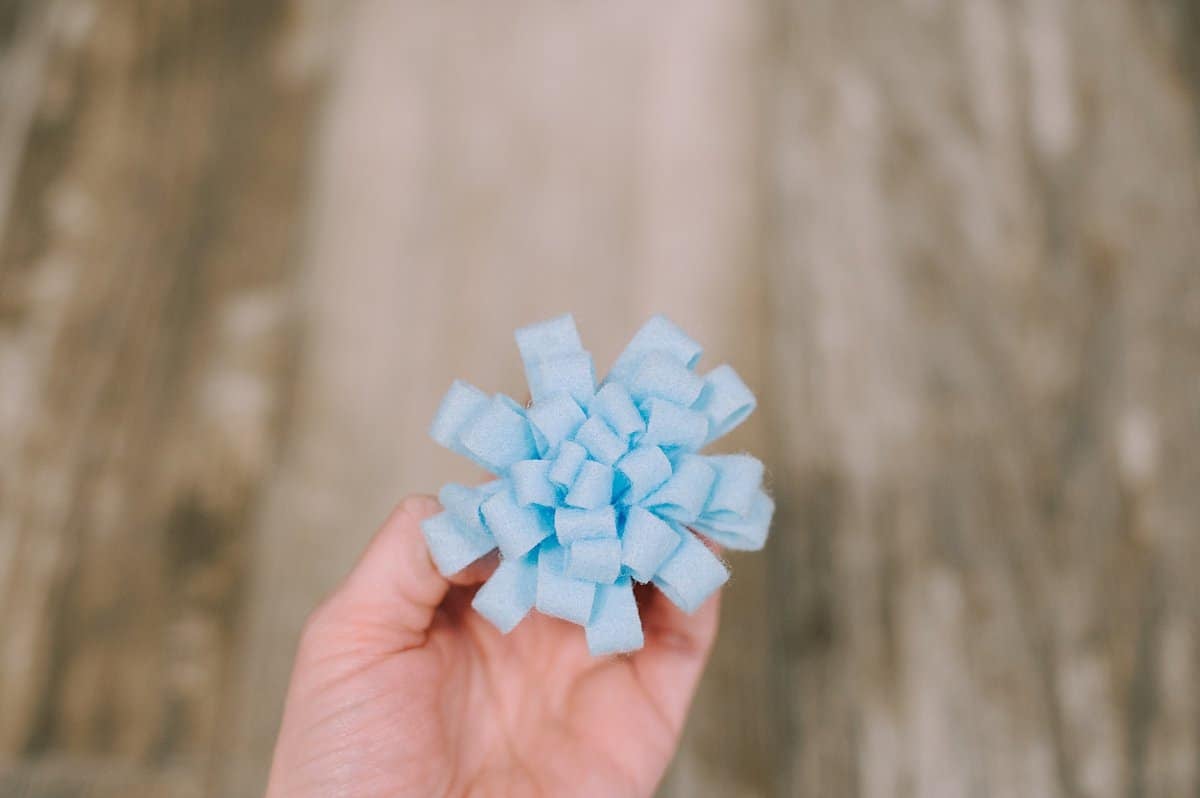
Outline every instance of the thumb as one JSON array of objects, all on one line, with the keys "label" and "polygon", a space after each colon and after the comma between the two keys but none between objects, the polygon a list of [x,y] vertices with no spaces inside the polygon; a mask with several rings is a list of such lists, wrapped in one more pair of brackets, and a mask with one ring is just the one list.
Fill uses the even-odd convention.
[{"label": "thumb", "polygon": [[420,527],[421,521],[441,511],[441,505],[432,497],[419,495],[405,498],[391,514],[343,582],[310,617],[305,637],[314,634],[335,645],[378,644],[395,653],[423,644],[436,610],[452,585],[468,585],[481,583],[495,567],[494,555],[483,558],[450,578],[443,576],[432,561]]}]

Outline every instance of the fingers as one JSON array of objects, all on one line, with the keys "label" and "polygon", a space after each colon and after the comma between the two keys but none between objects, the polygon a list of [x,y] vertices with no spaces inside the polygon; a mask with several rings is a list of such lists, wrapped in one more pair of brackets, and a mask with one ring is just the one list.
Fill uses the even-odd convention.
[{"label": "fingers", "polygon": [[660,708],[677,730],[681,729],[689,706],[715,640],[719,621],[720,592],[712,596],[694,613],[689,615],[678,608],[659,590],[647,587],[641,613],[645,640],[645,646],[631,656],[632,663],[644,688],[655,697]]},{"label": "fingers", "polygon": [[421,644],[439,606],[452,584],[477,584],[485,580],[495,566],[494,556],[483,558],[449,579],[439,573],[430,556],[420,525],[421,521],[439,512],[441,508],[436,500],[427,496],[412,496],[401,502],[375,536],[354,568],[334,594],[314,614],[312,624],[337,629],[342,639],[369,638],[372,643],[384,644],[392,651]]}]

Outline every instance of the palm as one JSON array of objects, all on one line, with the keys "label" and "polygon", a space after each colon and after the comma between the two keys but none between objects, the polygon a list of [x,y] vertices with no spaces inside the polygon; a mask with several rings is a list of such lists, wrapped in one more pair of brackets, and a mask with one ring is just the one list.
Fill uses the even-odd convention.
[{"label": "palm", "polygon": [[[471,589],[457,586],[446,593],[422,634],[399,640],[389,599],[358,605],[352,619],[312,624],[296,668],[287,712],[303,706],[303,717],[286,717],[279,749],[304,751],[302,761],[288,763],[289,794],[418,795],[649,795],[669,762],[712,633],[703,630],[698,638],[678,623],[715,625],[715,605],[704,608],[697,619],[685,617],[655,592],[641,596],[648,647],[632,657],[591,658],[577,626],[534,613],[508,635],[502,635],[469,608]],[[279,781],[282,753],[277,752],[273,784]],[[328,760],[337,758],[338,768],[330,770]]]}]

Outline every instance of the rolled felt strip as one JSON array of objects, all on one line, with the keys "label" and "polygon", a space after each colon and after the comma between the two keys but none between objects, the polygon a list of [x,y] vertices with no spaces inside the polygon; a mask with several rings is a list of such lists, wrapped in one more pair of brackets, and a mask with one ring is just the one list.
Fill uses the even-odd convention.
[{"label": "rolled felt strip", "polygon": [[706,385],[705,381],[672,355],[661,351],[647,352],[641,360],[629,389],[631,396],[638,402],[650,397],[656,397],[684,407],[690,407],[700,396]]},{"label": "rolled felt strip", "polygon": [[679,608],[690,614],[700,607],[702,603],[728,580],[728,571],[722,562],[701,542],[693,535],[685,531],[680,545],[659,569],[653,582]]},{"label": "rolled felt strip", "polygon": [[421,521],[421,526],[431,557],[441,573],[449,575],[456,573],[495,548],[495,542],[481,527],[477,529],[458,523],[447,511]]},{"label": "rolled felt strip", "polygon": [[704,457],[695,455],[683,455],[678,462],[672,475],[664,484],[641,502],[643,506],[653,510],[663,517],[687,524],[698,518],[706,505],[717,473]]},{"label": "rolled felt strip", "polygon": [[519,506],[510,488],[498,492],[483,502],[480,508],[484,523],[493,536],[502,554],[506,557],[522,557],[555,531],[540,511],[533,507]]},{"label": "rolled felt strip", "polygon": [[592,416],[579,429],[575,435],[574,440],[586,449],[590,457],[606,465],[613,465],[629,448],[629,443],[611,429],[605,421],[598,416]]},{"label": "rolled felt strip", "polygon": [[527,418],[498,396],[467,423],[459,434],[459,441],[468,455],[481,465],[496,474],[502,474],[515,462],[536,457],[537,452]]},{"label": "rolled felt strip", "polygon": [[716,478],[703,514],[709,517],[727,517],[733,519],[746,516],[750,511],[756,495],[760,492],[764,474],[763,464],[757,459],[747,454],[709,456],[704,459],[716,471]]},{"label": "rolled felt strip", "polygon": [[567,576],[564,572],[565,553],[562,547],[551,541],[541,547],[538,554],[536,595],[536,606],[540,612],[582,625],[586,625],[590,618],[596,590],[596,583]]},{"label": "rolled felt strip", "polygon": [[472,607],[505,634],[510,632],[528,613],[535,603],[537,584],[537,566],[531,556],[516,558],[504,558],[490,578],[480,587],[472,601]]},{"label": "rolled felt strip", "polygon": [[689,368],[693,368],[703,353],[702,347],[690,338],[678,327],[661,315],[655,315],[634,335],[609,372],[608,380],[629,384],[635,375],[638,365],[646,353],[652,351],[664,351]]},{"label": "rolled felt strip", "polygon": [[690,529],[734,550],[762,548],[775,506],[762,487],[763,464],[748,455],[698,456],[699,448],[740,423],[754,408],[754,397],[731,367],[717,367],[702,378],[693,371],[701,352],[699,345],[663,317],[654,317],[637,332],[597,391],[592,358],[582,347],[573,319],[567,315],[518,330],[516,335],[533,400],[528,409],[506,395],[489,396],[465,382],[455,381],[441,403],[429,430],[436,441],[495,472],[500,479],[476,488],[447,484],[439,494],[445,511],[421,524],[434,563],[444,574],[454,573],[498,546],[502,557],[498,570],[477,593],[472,605],[502,631],[510,631],[531,608],[584,625],[589,649],[595,655],[633,650],[643,645],[632,581],[653,583],[681,608],[692,612],[729,577],[723,564]]},{"label": "rolled felt strip", "polygon": [[710,422],[710,430],[707,441],[710,442],[726,434],[738,426],[752,413],[756,406],[756,398],[733,368],[727,365],[721,365],[709,372],[704,379],[705,387],[693,408],[705,414]]},{"label": "rolled felt strip", "polygon": [[539,433],[545,441],[545,453],[554,452],[561,443],[575,434],[587,417],[578,403],[569,395],[563,393],[552,395],[534,403],[528,412],[528,418],[535,431]]},{"label": "rolled felt strip", "polygon": [[628,438],[637,433],[645,432],[646,424],[628,390],[621,383],[607,382],[597,393],[589,410],[602,418],[615,433],[624,438]]},{"label": "rolled felt strip", "polygon": [[660,567],[679,546],[682,540],[681,534],[672,525],[653,513],[638,506],[633,506],[629,510],[621,536],[621,562],[638,582],[649,583]]},{"label": "rolled felt strip", "polygon": [[442,446],[465,456],[471,456],[459,441],[459,434],[468,423],[486,408],[489,403],[489,398],[483,391],[461,380],[456,380],[452,384],[436,412],[430,428],[431,437]]},{"label": "rolled felt strip", "polygon": [[609,538],[593,538],[576,540],[567,547],[564,572],[568,576],[601,584],[610,584],[616,580],[621,570],[622,550],[621,541],[614,537]]},{"label": "rolled felt strip", "polygon": [[594,656],[636,651],[644,646],[644,637],[631,582],[625,576],[614,584],[597,586],[591,618],[585,629],[585,633],[589,651]]},{"label": "rolled felt strip", "polygon": [[617,521],[615,509],[611,505],[589,510],[561,507],[556,510],[554,516],[554,528],[558,542],[564,546],[581,539],[590,538],[617,537]]},{"label": "rolled felt strip", "polygon": [[534,504],[551,508],[556,506],[558,499],[555,486],[551,483],[548,476],[551,463],[546,460],[523,460],[513,464],[510,476],[517,504],[524,507]]},{"label": "rolled felt strip", "polygon": [[577,353],[534,363],[527,366],[527,376],[532,398],[535,402],[558,393],[566,393],[578,402],[584,404],[590,403],[595,390],[595,375],[591,356],[586,353]]},{"label": "rolled felt strip", "polygon": [[643,404],[648,416],[648,430],[639,441],[639,445],[652,445],[677,448],[689,451],[695,451],[703,444],[709,433],[709,420],[703,413],[688,409],[662,399],[651,397]]},{"label": "rolled felt strip", "polygon": [[613,492],[613,470],[610,466],[588,459],[583,464],[564,500],[565,504],[575,508],[586,509],[595,509],[611,504]]},{"label": "rolled felt strip", "polygon": [[622,500],[624,504],[635,504],[641,501],[670,478],[672,474],[671,462],[660,447],[642,445],[632,450],[617,462],[615,468],[628,485]]},{"label": "rolled felt strip", "polygon": [[561,488],[566,488],[573,484],[583,464],[587,459],[587,449],[571,440],[562,442],[557,456],[549,469],[548,476],[552,483]]},{"label": "rolled felt strip", "polygon": [[704,515],[693,523],[695,529],[714,541],[730,549],[739,550],[759,550],[764,546],[775,508],[774,502],[761,488],[754,495],[750,509],[745,516],[737,517],[724,516],[715,518]]}]

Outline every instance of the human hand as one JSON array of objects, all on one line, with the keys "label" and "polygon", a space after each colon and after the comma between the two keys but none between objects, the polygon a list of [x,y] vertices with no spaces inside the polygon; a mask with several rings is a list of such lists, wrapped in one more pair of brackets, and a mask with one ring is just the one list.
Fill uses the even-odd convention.
[{"label": "human hand", "polygon": [[654,589],[637,589],[646,647],[628,656],[592,658],[578,626],[534,612],[506,636],[470,608],[471,595],[496,566],[494,553],[447,581],[430,560],[418,522],[441,509],[433,498],[412,497],[394,511],[345,582],[310,617],[300,643],[271,770],[268,797],[386,796],[390,798],[469,795],[644,796],[652,794],[671,758],[718,626],[718,595],[689,617]]}]

